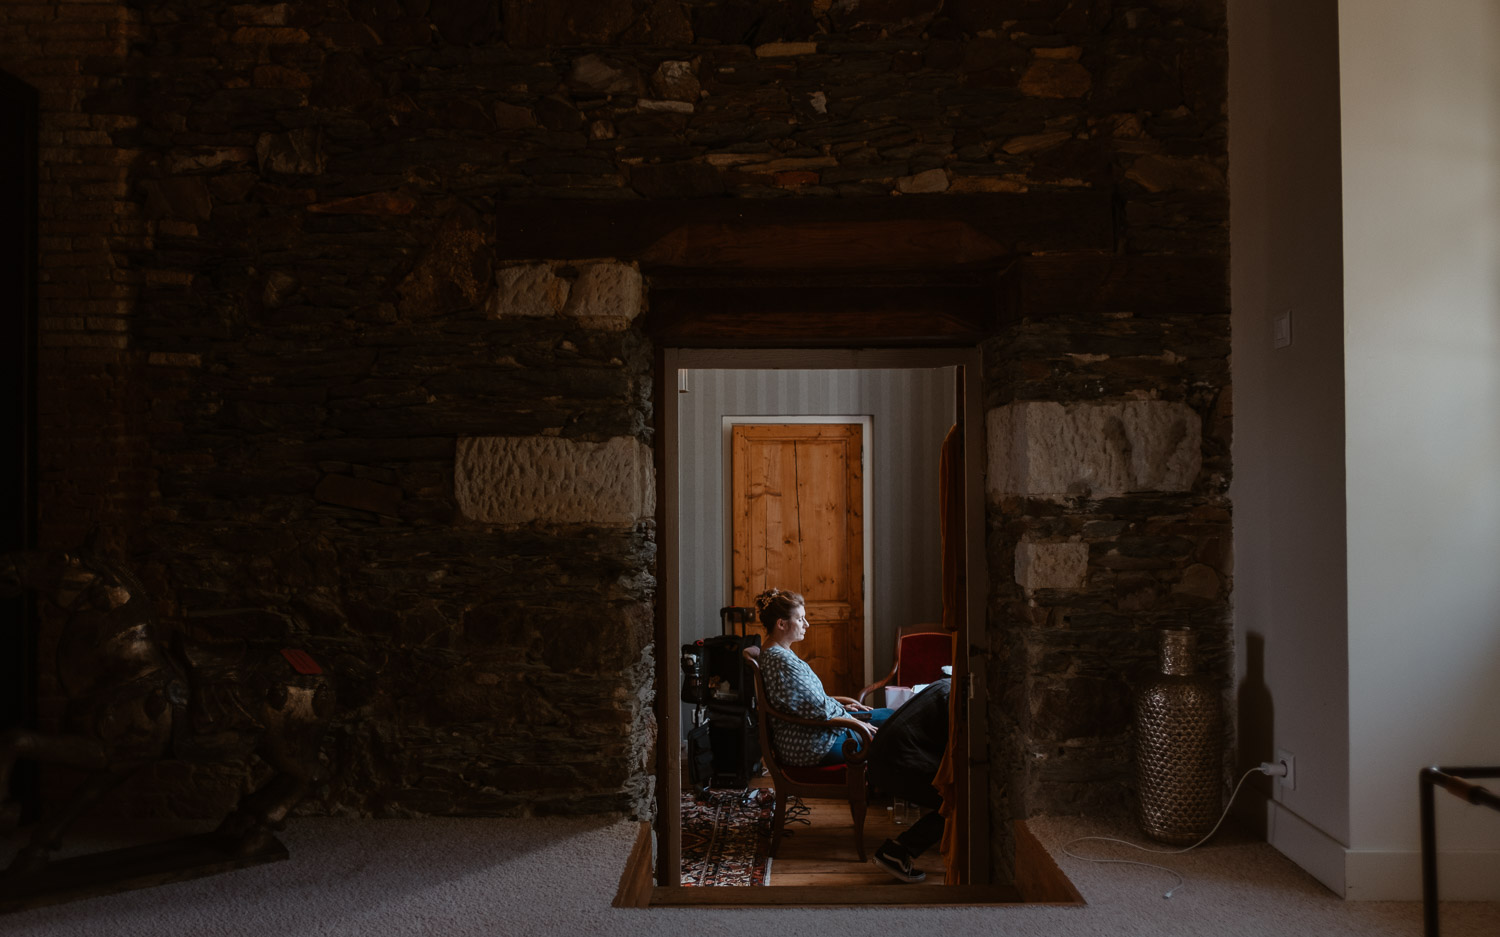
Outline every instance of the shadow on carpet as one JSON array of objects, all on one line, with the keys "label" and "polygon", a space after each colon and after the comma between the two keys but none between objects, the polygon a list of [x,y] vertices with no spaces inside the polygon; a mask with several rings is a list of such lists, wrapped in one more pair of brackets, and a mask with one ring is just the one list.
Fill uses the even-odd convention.
[{"label": "shadow on carpet", "polygon": [[771,823],[774,811],[774,793],[769,789],[709,789],[700,800],[690,789],[682,794],[682,886],[754,886],[769,884],[771,864],[769,853]]}]

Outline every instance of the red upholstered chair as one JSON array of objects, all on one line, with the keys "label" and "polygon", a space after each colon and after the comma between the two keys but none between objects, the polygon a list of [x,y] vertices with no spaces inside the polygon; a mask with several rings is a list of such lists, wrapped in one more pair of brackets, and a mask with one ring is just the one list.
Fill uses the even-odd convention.
[{"label": "red upholstered chair", "polygon": [[[850,718],[823,720],[805,719],[777,709],[767,697],[758,659],[760,647],[749,646],[741,653],[752,668],[758,713],[758,731],[763,761],[772,778],[775,795],[772,837],[769,854],[775,856],[784,830],[787,797],[848,799],[853,820],[856,849],[860,863],[867,859],[862,833],[867,807],[865,761],[872,732],[866,723]],[[824,767],[783,766],[776,757],[770,727],[773,719],[796,724],[829,728],[853,728],[861,741],[845,740],[844,753],[847,764]]]},{"label": "red upholstered chair", "polygon": [[953,664],[953,635],[934,624],[915,624],[901,627],[898,632],[893,667],[886,677],[864,688],[857,698],[864,704],[868,695],[889,685],[908,687],[934,682],[944,676],[941,668]]}]

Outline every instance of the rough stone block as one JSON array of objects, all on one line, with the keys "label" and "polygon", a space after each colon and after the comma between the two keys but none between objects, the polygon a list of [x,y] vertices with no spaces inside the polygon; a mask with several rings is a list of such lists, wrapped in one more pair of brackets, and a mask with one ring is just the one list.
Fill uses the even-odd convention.
[{"label": "rough stone block", "polygon": [[203,147],[172,151],[171,157],[170,171],[174,173],[189,172],[221,168],[227,164],[248,163],[256,157],[254,153],[249,147]]},{"label": "rough stone block", "polygon": [[574,63],[570,79],[572,83],[592,90],[607,93],[641,94],[644,90],[644,83],[638,71],[632,68],[619,67],[595,54],[590,53],[579,58]]},{"label": "rough stone block", "polygon": [[201,355],[193,353],[151,352],[148,358],[148,364],[154,366],[179,367],[202,367]]},{"label": "rough stone block", "polygon": [[987,176],[967,177],[961,176],[953,179],[951,185],[951,191],[958,193],[983,192],[1021,193],[1027,192],[1029,188],[1025,183],[1002,177]]},{"label": "rough stone block", "polygon": [[488,41],[499,30],[498,5],[486,0],[432,0],[428,6],[428,15],[437,31],[444,41],[461,45],[474,45]]},{"label": "rough stone block", "polygon": [[255,68],[253,74],[254,87],[276,89],[306,89],[311,87],[311,79],[305,72],[284,66],[274,65],[262,65]]},{"label": "rough stone block", "polygon": [[1085,585],[1090,547],[1085,543],[1040,543],[1025,541],[1017,545],[1014,568],[1016,581],[1029,592],[1040,589],[1080,589]]},{"label": "rough stone block", "polygon": [[499,130],[512,130],[523,129],[535,126],[537,122],[536,117],[531,109],[523,106],[510,104],[505,102],[495,102],[492,109],[495,123]]},{"label": "rough stone block", "polygon": [[1054,131],[1045,133],[1014,137],[1008,140],[1002,147],[1003,152],[1013,155],[1017,155],[1051,148],[1073,139],[1073,134],[1068,131]]},{"label": "rough stone block", "polygon": [[518,48],[533,48],[554,46],[609,45],[631,24],[634,14],[631,0],[504,0],[502,16],[508,44]]},{"label": "rough stone block", "polygon": [[804,171],[788,171],[773,174],[773,180],[776,185],[782,187],[790,187],[817,184],[820,178],[818,172]]},{"label": "rough stone block", "polygon": [[399,191],[386,191],[313,204],[306,207],[309,212],[330,214],[389,215],[403,215],[411,213],[418,205],[415,199]]},{"label": "rough stone block", "polygon": [[1023,402],[996,408],[987,413],[989,469],[986,488],[993,499],[1010,495],[1056,499],[1081,496],[1100,498],[1141,491],[1189,491],[1201,467],[1201,419],[1187,404],[1163,401],[1063,404],[1051,402]]},{"label": "rough stone block", "polygon": [[1215,570],[1205,564],[1194,564],[1186,569],[1178,583],[1173,587],[1172,592],[1176,595],[1208,602],[1217,601],[1221,596],[1221,580]]},{"label": "rough stone block", "polygon": [[651,86],[658,96],[663,99],[685,102],[695,102],[700,98],[701,86],[690,61],[679,61],[669,60],[661,63],[652,77]]},{"label": "rough stone block", "polygon": [[400,488],[371,480],[338,474],[328,474],[322,479],[314,490],[314,498],[319,501],[384,515],[396,515],[404,494]]},{"label": "rough stone block", "polygon": [[829,14],[837,30],[847,30],[863,27],[880,27],[893,33],[899,30],[919,29],[927,25],[944,5],[940,0],[862,0],[856,3],[843,2],[830,4]]},{"label": "rough stone block", "polygon": [[563,314],[583,319],[602,319],[615,320],[626,327],[641,311],[643,283],[639,271],[631,265],[616,263],[597,263],[582,268],[567,297]]},{"label": "rough stone block", "polygon": [[654,111],[680,113],[693,113],[695,109],[693,104],[685,101],[644,99],[637,99],[637,107],[643,111]]},{"label": "rough stone block", "polygon": [[600,526],[631,526],[655,512],[655,483],[651,449],[632,437],[616,437],[602,443],[549,437],[472,437],[458,439],[455,463],[455,494],[463,516],[473,521],[498,525],[543,524],[582,524]]},{"label": "rough stone block", "polygon": [[897,189],[904,194],[935,193],[946,191],[949,186],[946,172],[939,167],[916,174],[902,177],[897,180]]},{"label": "rough stone block", "polygon": [[188,221],[204,221],[210,218],[212,211],[212,200],[206,183],[200,177],[178,177],[156,180],[146,180],[141,185],[145,198],[144,216],[151,219],[169,218]]},{"label": "rough stone block", "polygon": [[352,52],[338,51],[329,54],[310,97],[311,103],[322,107],[335,108],[352,108],[374,102],[383,96],[384,90],[382,85],[359,55]]},{"label": "rough stone block", "polygon": [[288,21],[288,4],[283,3],[234,5],[229,8],[229,19],[235,23],[247,25],[272,26],[285,26]]},{"label": "rough stone block", "polygon": [[1140,157],[1126,174],[1126,178],[1136,182],[1152,193],[1176,190],[1201,191],[1222,191],[1225,186],[1225,176],[1219,168],[1209,163],[1189,158],[1177,158],[1152,154]]},{"label": "rough stone block", "polygon": [[309,42],[309,35],[306,31],[296,28],[252,26],[242,26],[233,33],[229,41],[237,44],[260,45],[302,44]]},{"label": "rough stone block", "polygon": [[283,133],[264,133],[257,139],[256,152],[262,173],[269,172],[292,174],[318,174],[323,171],[325,163],[321,145],[321,132],[313,126]]},{"label": "rough stone block", "polygon": [[535,116],[542,126],[549,130],[564,132],[577,129],[583,126],[585,119],[582,114],[567,101],[555,95],[538,99],[535,104]]},{"label": "rough stone block", "polygon": [[483,233],[475,228],[470,221],[457,217],[447,222],[438,230],[427,251],[397,289],[401,297],[400,308],[403,314],[412,318],[426,318],[478,306],[491,280],[492,260]]},{"label": "rough stone block", "polygon": [[564,279],[557,277],[550,264],[542,263],[502,267],[496,273],[496,289],[485,309],[489,318],[520,317],[544,317],[559,314],[569,298],[570,284]]},{"label": "rough stone block", "polygon": [[761,58],[789,57],[816,54],[818,46],[816,42],[771,42],[755,47],[755,54]]},{"label": "rough stone block", "polygon": [[1061,99],[1083,97],[1092,87],[1092,76],[1085,66],[1074,63],[1043,59],[1032,64],[1022,76],[1019,86],[1022,93],[1036,97]]}]

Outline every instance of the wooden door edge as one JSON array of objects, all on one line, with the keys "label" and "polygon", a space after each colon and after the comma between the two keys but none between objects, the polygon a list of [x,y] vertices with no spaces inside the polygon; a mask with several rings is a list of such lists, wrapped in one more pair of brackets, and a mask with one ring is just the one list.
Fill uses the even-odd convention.
[{"label": "wooden door edge", "polygon": [[656,409],[656,445],[660,460],[655,463],[657,488],[656,517],[658,540],[656,571],[659,588],[654,631],[657,667],[655,710],[657,720],[656,799],[658,830],[655,877],[662,882],[676,884],[680,878],[681,852],[681,771],[680,754],[681,720],[676,649],[680,642],[679,580],[680,546],[677,470],[680,458],[678,442],[679,420],[677,393],[666,393],[668,382],[682,363],[678,349],[658,347],[654,356],[653,398],[660,401]]},{"label": "wooden door edge", "polygon": [[[965,857],[968,881],[989,882],[997,869],[992,850],[991,830],[1003,821],[994,814],[989,797],[990,748],[988,710],[989,689],[982,663],[988,651],[987,616],[989,589],[986,541],[988,507],[983,483],[986,456],[982,349],[974,347],[960,355],[955,374],[962,397],[962,417],[964,514],[965,612],[959,624],[959,640],[967,672],[964,693],[972,693],[966,713],[967,729],[963,784],[964,800],[962,809],[967,828]],[[982,665],[968,670],[971,661]]]}]

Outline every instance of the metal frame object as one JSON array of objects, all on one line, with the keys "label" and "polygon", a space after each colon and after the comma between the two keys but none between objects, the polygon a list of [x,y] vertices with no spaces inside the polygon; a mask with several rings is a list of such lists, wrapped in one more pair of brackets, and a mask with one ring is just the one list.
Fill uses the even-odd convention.
[{"label": "metal frame object", "polygon": [[1438,892],[1434,789],[1439,786],[1448,792],[1472,804],[1481,805],[1500,812],[1500,796],[1484,787],[1470,782],[1464,778],[1500,778],[1500,767],[1444,767],[1432,766],[1423,768],[1419,775],[1420,801],[1420,824],[1424,930],[1426,937],[1439,937]]}]

